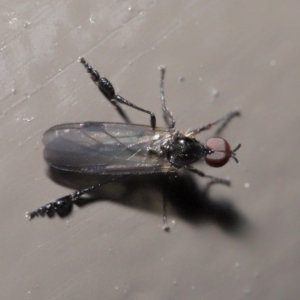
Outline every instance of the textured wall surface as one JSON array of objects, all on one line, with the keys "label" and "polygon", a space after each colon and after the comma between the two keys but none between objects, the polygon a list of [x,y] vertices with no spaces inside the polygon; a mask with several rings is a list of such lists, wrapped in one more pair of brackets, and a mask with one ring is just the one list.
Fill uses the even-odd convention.
[{"label": "textured wall surface", "polygon": [[[1,204],[0,218],[1,257],[0,264],[0,299],[199,299],[203,300],[220,299],[299,299],[300,255],[300,199],[299,194],[300,98],[300,4],[292,1],[225,1],[219,0],[157,1],[153,0],[131,1],[53,1],[2,1],[0,27],[0,175]],[[223,134],[233,147],[242,142],[242,148],[238,151],[239,165],[232,162],[220,169],[213,169],[201,163],[196,166],[205,172],[220,177],[231,177],[232,187],[213,186],[208,195],[203,192],[206,180],[183,172],[169,184],[168,220],[172,229],[168,234],[162,230],[162,210],[163,186],[161,178],[132,179],[108,185],[84,205],[75,207],[67,217],[37,218],[30,222],[25,219],[25,212],[71,192],[78,186],[87,186],[96,178],[72,179],[71,175],[57,176],[50,173],[43,159],[42,134],[51,126],[62,123],[85,121],[121,121],[115,110],[98,91],[76,59],[82,54],[101,74],[112,81],[117,92],[139,105],[156,113],[159,125],[163,125],[159,99],[159,64],[167,67],[165,87],[167,103],[177,120],[177,128],[183,131],[215,120],[233,109],[241,109],[242,117],[233,120]],[[136,123],[149,124],[149,116],[126,107],[127,112]],[[210,136],[208,132],[198,137],[203,140]]]}]

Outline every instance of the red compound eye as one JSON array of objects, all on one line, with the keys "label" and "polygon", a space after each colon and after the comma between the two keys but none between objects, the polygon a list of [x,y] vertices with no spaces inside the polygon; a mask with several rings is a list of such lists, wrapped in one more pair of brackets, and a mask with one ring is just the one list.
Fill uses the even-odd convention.
[{"label": "red compound eye", "polygon": [[206,146],[212,150],[213,150],[213,153],[209,154],[205,157],[205,160],[207,164],[213,167],[221,167],[225,165],[232,156],[232,152],[229,144],[225,139],[218,137],[207,139]]}]

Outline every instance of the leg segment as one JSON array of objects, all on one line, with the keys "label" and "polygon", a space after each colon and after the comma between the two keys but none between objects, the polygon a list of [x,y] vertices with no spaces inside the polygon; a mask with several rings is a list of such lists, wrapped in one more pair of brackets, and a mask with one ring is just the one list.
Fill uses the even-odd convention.
[{"label": "leg segment", "polygon": [[59,215],[59,213],[63,213],[65,211],[69,208],[71,208],[75,201],[81,196],[95,189],[124,177],[125,176],[116,176],[116,177],[112,179],[107,182],[98,184],[87,188],[76,191],[73,193],[66,196],[60,198],[54,201],[44,205],[33,211],[25,213],[26,218],[30,220],[38,216],[53,215],[57,212]]},{"label": "leg segment", "polygon": [[[167,184],[164,184],[163,189],[163,230],[167,232],[171,231],[167,221],[167,188],[168,188]],[[167,173],[166,175],[169,182],[170,176],[171,175]]]},{"label": "leg segment", "polygon": [[230,186],[230,181],[226,179],[220,178],[215,177],[210,175],[207,175],[201,171],[191,166],[186,166],[185,169],[202,177],[210,178],[211,180],[210,184],[220,183],[225,185]]},{"label": "leg segment", "polygon": [[165,68],[164,66],[160,66],[159,69],[161,73],[160,84],[160,90],[161,104],[163,112],[163,117],[168,128],[171,129],[175,127],[175,119],[172,114],[168,109],[166,106],[166,103],[164,89],[164,84]]},{"label": "leg segment", "polygon": [[222,123],[221,124],[214,134],[215,136],[220,135],[220,134],[228,124],[234,117],[240,116],[240,112],[236,110],[229,113],[224,117],[217,120],[211,123],[209,123],[205,125],[195,129],[189,129],[186,133],[187,136],[194,136],[197,134],[198,134],[203,131],[210,129],[214,126],[220,123]]},{"label": "leg segment", "polygon": [[154,114],[154,113],[139,107],[130,102],[119,95],[116,95],[113,86],[107,78],[101,77],[97,71],[87,63],[83,57],[79,57],[79,62],[83,64],[87,71],[90,75],[93,82],[97,85],[99,89],[109,102],[111,102],[115,107],[120,115],[127,123],[131,123],[129,119],[123,110],[118,104],[118,103],[123,104],[136,109],[140,111],[144,112],[150,115],[150,122],[152,129],[155,129],[156,125],[156,118]]}]

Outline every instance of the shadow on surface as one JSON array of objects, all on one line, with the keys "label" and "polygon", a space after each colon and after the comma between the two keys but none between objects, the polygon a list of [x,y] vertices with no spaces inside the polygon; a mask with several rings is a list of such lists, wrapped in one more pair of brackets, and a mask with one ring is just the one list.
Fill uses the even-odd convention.
[{"label": "shadow on surface", "polygon": [[[142,209],[153,213],[162,214],[163,189],[165,189],[168,205],[171,205],[179,217],[194,225],[202,224],[204,222],[210,222],[214,223],[227,232],[234,234],[239,234],[245,231],[248,223],[243,215],[231,204],[229,199],[212,199],[205,188],[200,188],[198,183],[192,175],[186,172],[180,172],[175,176],[168,176],[160,174],[132,176],[124,177],[116,181],[107,184],[113,177],[65,172],[51,168],[49,170],[49,177],[57,183],[74,189],[75,190],[83,188],[103,182],[103,186],[88,194],[88,196],[83,196],[75,202],[77,206],[82,207],[97,201],[111,201],[138,209]],[[72,207],[59,215],[63,217],[71,213]]]}]

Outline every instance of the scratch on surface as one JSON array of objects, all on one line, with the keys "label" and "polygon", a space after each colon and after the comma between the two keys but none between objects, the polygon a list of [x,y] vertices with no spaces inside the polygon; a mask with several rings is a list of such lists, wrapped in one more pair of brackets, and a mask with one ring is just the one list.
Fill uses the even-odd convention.
[{"label": "scratch on surface", "polygon": [[[156,43],[153,44],[145,50],[139,53],[134,59],[130,61],[132,63],[136,61],[140,58],[145,55],[149,52],[155,47],[161,43],[166,37],[166,36],[170,36],[173,32],[178,30],[182,25],[182,23],[180,22],[175,22],[175,24],[170,24],[170,26],[171,28],[159,38],[154,42]],[[128,66],[129,65],[126,65],[118,71],[120,75]]]}]

